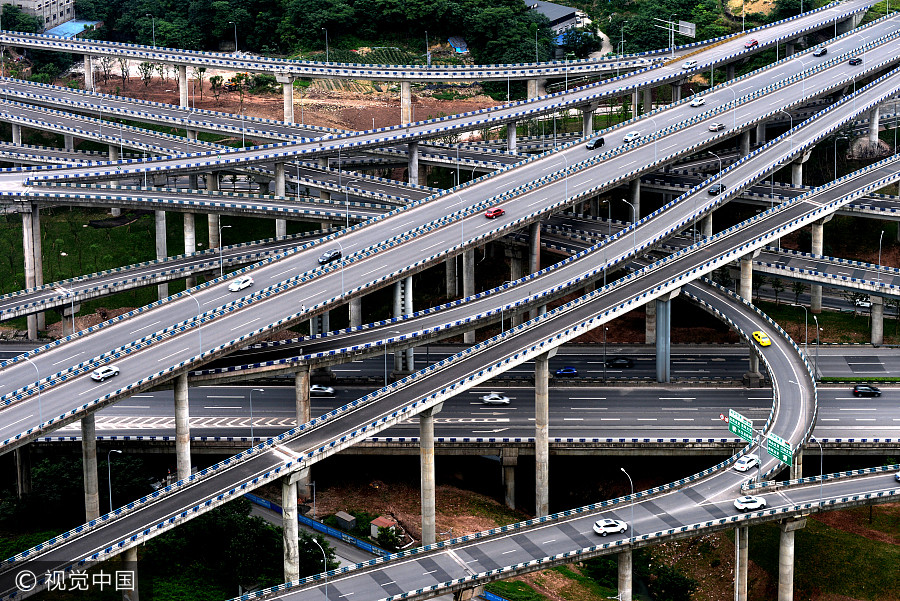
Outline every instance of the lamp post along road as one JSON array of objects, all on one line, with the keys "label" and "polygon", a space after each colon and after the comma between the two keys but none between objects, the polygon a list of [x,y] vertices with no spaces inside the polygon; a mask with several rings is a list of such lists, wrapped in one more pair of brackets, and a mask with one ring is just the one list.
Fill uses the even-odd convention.
[{"label": "lamp post along road", "polygon": [[259,392],[264,392],[264,390],[259,388],[251,388],[249,392],[249,409],[250,431],[250,441],[252,445],[254,439],[253,420],[253,415],[252,394],[254,391]]},{"label": "lamp post along road", "polygon": [[111,449],[108,453],[108,458],[107,462],[108,468],[108,479],[109,501],[109,510],[111,514],[113,510],[112,490],[111,483],[111,453],[115,452],[121,455],[122,451],[117,449]]},{"label": "lamp post along road", "polygon": [[634,504],[635,500],[634,495],[634,487],[633,482],[629,474],[625,469],[620,467],[620,470],[628,477],[631,489],[631,518],[630,525],[631,533],[630,538],[633,542],[634,538]]}]

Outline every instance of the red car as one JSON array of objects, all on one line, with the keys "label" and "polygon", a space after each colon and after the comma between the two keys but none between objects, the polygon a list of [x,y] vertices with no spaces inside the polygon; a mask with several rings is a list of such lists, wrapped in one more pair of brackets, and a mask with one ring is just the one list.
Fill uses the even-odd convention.
[{"label": "red car", "polygon": [[485,218],[491,219],[499,217],[505,214],[504,209],[497,207],[488,210],[485,214]]},{"label": "red car", "polygon": [[759,43],[756,39],[751,39],[744,44],[745,48],[748,49],[756,47],[760,44]]}]

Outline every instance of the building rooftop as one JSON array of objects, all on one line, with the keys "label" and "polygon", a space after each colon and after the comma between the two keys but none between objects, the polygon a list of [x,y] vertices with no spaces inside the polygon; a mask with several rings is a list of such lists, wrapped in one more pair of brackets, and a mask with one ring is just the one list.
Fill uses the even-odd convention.
[{"label": "building rooftop", "polygon": [[45,34],[67,38],[75,38],[85,30],[101,23],[101,21],[71,20],[50,29],[44,32]]}]

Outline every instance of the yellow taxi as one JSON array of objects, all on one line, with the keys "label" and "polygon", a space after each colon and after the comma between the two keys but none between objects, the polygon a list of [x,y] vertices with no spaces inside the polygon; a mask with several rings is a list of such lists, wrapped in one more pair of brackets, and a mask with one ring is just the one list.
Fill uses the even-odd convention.
[{"label": "yellow taxi", "polygon": [[752,334],[753,339],[761,346],[766,347],[771,345],[771,341],[767,335],[767,334],[761,331],[754,331]]}]

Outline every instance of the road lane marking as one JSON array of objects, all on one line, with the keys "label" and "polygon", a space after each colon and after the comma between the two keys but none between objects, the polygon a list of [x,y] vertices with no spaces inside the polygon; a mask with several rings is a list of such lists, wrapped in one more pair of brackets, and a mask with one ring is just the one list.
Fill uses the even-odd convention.
[{"label": "road lane marking", "polygon": [[251,320],[240,325],[230,329],[230,331],[241,329],[250,324],[254,322],[259,320],[261,318],[255,318]]},{"label": "road lane marking", "polygon": [[83,352],[79,352],[72,356],[61,360],[52,364],[54,366],[71,360],[80,355],[84,354]]},{"label": "road lane marking", "polygon": [[129,334],[133,334],[140,331],[147,329],[155,325],[160,323],[159,320],[148,325],[129,332]]},{"label": "road lane marking", "polygon": [[161,362],[180,353],[184,352],[189,350],[189,347],[184,347],[186,348],[181,349],[170,354],[157,360],[157,362]]}]

